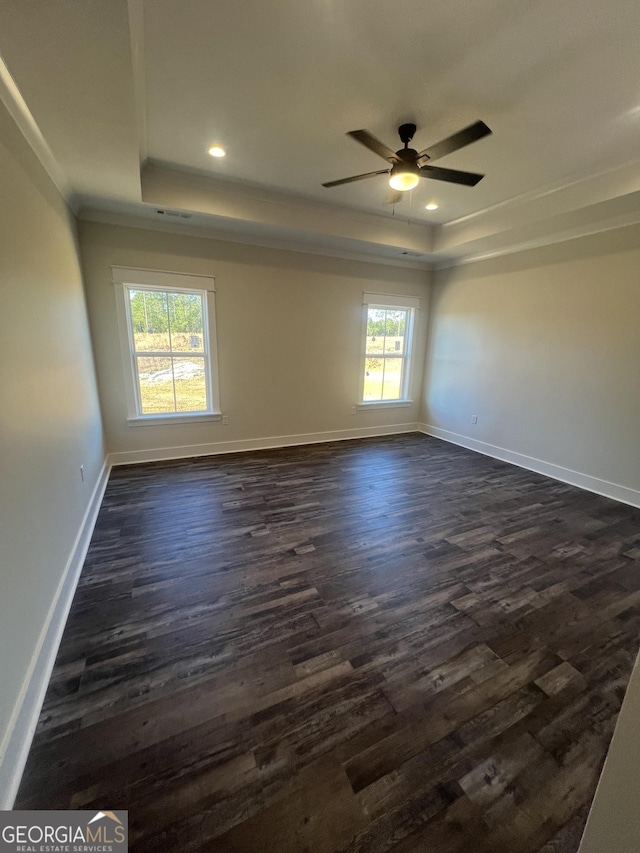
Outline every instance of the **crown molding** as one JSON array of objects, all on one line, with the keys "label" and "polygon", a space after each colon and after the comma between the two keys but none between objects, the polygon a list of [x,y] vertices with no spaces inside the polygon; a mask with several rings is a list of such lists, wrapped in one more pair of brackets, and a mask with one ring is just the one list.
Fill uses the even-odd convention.
[{"label": "crown molding", "polygon": [[152,217],[156,209],[145,205],[144,215],[139,209],[131,212],[124,212],[87,206],[81,209],[78,216],[80,221],[162,232],[200,238],[226,243],[249,245],[267,249],[313,255],[385,266],[429,272],[434,268],[432,260],[425,258],[418,261],[395,256],[330,245],[324,246],[308,241],[281,238],[257,233],[245,234],[238,230],[230,230],[211,224],[183,224],[183,220],[174,222],[165,220],[160,221]]},{"label": "crown molding", "polygon": [[510,197],[452,220],[442,223],[443,227],[454,227],[471,222],[495,211],[510,210],[525,204],[542,199],[572,188],[610,176],[614,176],[618,173],[640,173],[640,159],[636,158],[621,164],[597,171],[585,171],[571,175],[559,181],[547,184],[537,189],[527,191]]},{"label": "crown molding", "polygon": [[72,189],[64,173],[55,158],[40,129],[26,103],[3,58],[0,55],[0,99],[23,135],[39,161],[69,207],[75,212],[75,200]]},{"label": "crown molding", "polygon": [[436,223],[425,221],[400,213],[392,215],[388,212],[338,204],[334,201],[324,200],[298,193],[238,179],[221,178],[200,169],[151,158],[146,163],[142,172],[143,200],[155,204],[156,200],[144,196],[154,194],[156,185],[169,188],[173,193],[179,189],[188,193],[190,189],[199,193],[207,208],[204,212],[215,212],[208,207],[213,196],[227,202],[252,202],[275,208],[284,206],[302,213],[327,214],[337,217],[344,223],[367,223],[370,227],[385,226],[407,228],[423,239],[425,235],[431,236],[437,227]]},{"label": "crown molding", "polygon": [[239,188],[232,183],[185,171],[149,164],[143,173],[142,186],[143,202],[150,206],[191,213],[195,224],[251,236],[256,240],[286,240],[305,247],[328,247],[330,254],[340,251],[363,253],[374,258],[389,257],[395,262],[410,260],[419,264],[430,263],[433,246],[433,226],[411,223],[342,208],[291,194],[255,188]]},{"label": "crown molding", "polygon": [[553,245],[599,234],[623,229],[640,223],[640,189],[602,201],[537,221],[504,230],[467,242],[465,252],[436,264],[439,268],[453,266],[463,263],[471,263],[504,255],[517,253],[549,245]]},{"label": "crown molding", "polygon": [[[594,224],[601,219],[605,222],[604,228],[609,229],[608,221],[612,215],[628,214],[631,207],[640,211],[640,161],[636,160],[591,175],[575,177],[570,180],[513,198],[443,225],[436,235],[434,252],[442,255],[470,257],[498,247],[495,243],[506,242],[512,244],[520,242],[519,234],[541,234],[551,228],[556,230],[583,225],[585,219],[589,224],[588,230],[604,230]],[[474,243],[483,248],[474,250]]]}]

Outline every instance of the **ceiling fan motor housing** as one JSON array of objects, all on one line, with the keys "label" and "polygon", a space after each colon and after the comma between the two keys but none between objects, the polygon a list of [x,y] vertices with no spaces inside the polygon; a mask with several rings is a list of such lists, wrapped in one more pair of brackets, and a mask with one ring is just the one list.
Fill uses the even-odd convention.
[{"label": "ceiling fan motor housing", "polygon": [[397,151],[396,154],[399,159],[404,165],[406,164],[415,165],[417,161],[418,157],[418,153],[416,150],[409,148],[405,148]]},{"label": "ceiling fan motor housing", "polygon": [[401,125],[398,129],[398,133],[400,138],[402,142],[406,145],[410,142],[415,134],[416,130],[416,125],[412,123],[406,123]]}]

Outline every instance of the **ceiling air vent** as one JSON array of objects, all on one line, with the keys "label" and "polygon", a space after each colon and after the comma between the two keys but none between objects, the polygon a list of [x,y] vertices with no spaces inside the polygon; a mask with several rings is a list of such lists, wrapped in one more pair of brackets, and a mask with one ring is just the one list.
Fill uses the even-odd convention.
[{"label": "ceiling air vent", "polygon": [[156,211],[158,215],[160,215],[177,218],[186,219],[191,218],[192,214],[175,211],[164,209],[157,209]]}]

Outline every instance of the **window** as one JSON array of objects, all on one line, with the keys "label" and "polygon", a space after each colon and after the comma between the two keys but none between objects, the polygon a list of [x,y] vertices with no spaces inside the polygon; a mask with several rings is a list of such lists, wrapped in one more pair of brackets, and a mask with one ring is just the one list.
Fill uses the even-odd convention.
[{"label": "window", "polygon": [[156,423],[219,418],[219,402],[217,373],[215,359],[215,304],[212,278],[114,267],[122,352],[124,365],[129,421],[141,423]]},{"label": "window", "polygon": [[364,294],[364,319],[363,368],[361,380],[361,402],[364,406],[377,405],[409,404],[409,385],[414,316],[419,303],[419,299],[379,294]]}]

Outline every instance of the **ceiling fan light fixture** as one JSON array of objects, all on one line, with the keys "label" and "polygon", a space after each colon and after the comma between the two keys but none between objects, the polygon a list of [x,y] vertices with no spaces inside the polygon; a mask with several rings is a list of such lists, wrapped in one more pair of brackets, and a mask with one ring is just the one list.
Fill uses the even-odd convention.
[{"label": "ceiling fan light fixture", "polygon": [[412,168],[405,163],[396,165],[392,170],[389,182],[389,186],[396,191],[404,192],[415,188],[419,182],[419,177],[417,173],[417,169]]}]

